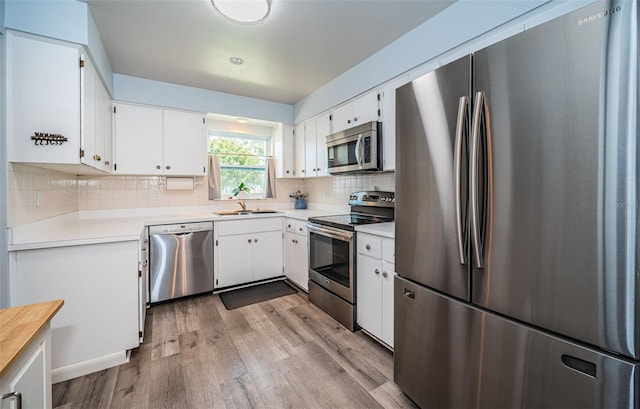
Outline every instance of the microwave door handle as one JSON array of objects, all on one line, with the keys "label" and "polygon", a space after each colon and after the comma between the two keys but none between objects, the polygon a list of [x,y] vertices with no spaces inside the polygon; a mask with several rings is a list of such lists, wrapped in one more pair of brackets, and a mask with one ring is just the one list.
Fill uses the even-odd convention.
[{"label": "microwave door handle", "polygon": [[364,154],[363,149],[362,138],[362,134],[358,134],[355,150],[355,154],[357,163],[359,168],[362,168],[362,163]]}]

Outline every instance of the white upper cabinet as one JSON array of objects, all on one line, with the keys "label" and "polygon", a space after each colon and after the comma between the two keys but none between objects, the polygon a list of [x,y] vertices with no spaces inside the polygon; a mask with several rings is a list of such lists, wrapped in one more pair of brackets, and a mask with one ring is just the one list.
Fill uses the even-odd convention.
[{"label": "white upper cabinet", "polygon": [[152,107],[114,103],[113,127],[115,138],[115,172],[120,174],[159,175],[163,174],[162,149],[162,110]]},{"label": "white upper cabinet", "polygon": [[294,126],[287,124],[282,124],[274,129],[272,140],[274,144],[274,153],[276,160],[276,178],[290,178],[294,176]]},{"label": "white upper cabinet", "polygon": [[332,123],[333,127],[333,132],[338,132],[368,122],[380,120],[379,95],[377,90],[362,96],[348,103],[333,110],[333,119]]},{"label": "white upper cabinet", "polygon": [[395,109],[396,105],[396,89],[408,82],[408,77],[404,75],[390,81],[383,86],[381,94],[381,108],[383,158],[383,171],[391,171],[395,170],[395,155],[396,151],[395,146],[396,137],[395,133],[396,121]]},{"label": "white upper cabinet", "polygon": [[327,113],[317,118],[316,147],[316,176],[323,176],[328,175],[327,169],[326,146],[325,136],[332,134],[331,119],[333,114]]},{"label": "white upper cabinet", "polygon": [[199,113],[171,110],[139,105],[116,103],[114,107],[113,121],[115,140],[115,172],[119,174],[142,175],[163,175],[202,176],[206,174],[207,153],[205,120],[203,114]]},{"label": "white upper cabinet", "polygon": [[306,177],[306,161],[305,163],[306,155],[305,123],[301,123],[303,124],[296,125],[295,129],[294,154],[294,161],[295,165],[294,176],[297,177]]},{"label": "white upper cabinet", "polygon": [[6,72],[8,161],[21,162],[79,174],[99,174],[106,170],[95,158],[103,156],[106,135],[104,128],[98,128],[98,118],[104,105],[102,90],[106,91],[90,60],[80,46],[9,31],[6,40],[7,67]]},{"label": "white upper cabinet", "polygon": [[164,144],[164,175],[191,175],[202,176],[206,174],[207,154],[206,131],[206,123],[204,115],[200,113],[168,110],[163,110],[163,116],[164,132],[163,136]]}]

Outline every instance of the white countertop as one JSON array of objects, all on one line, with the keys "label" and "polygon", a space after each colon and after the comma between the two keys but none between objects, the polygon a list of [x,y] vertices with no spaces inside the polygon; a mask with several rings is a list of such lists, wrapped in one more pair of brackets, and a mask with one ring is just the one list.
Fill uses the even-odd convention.
[{"label": "white countertop", "polygon": [[356,231],[359,232],[377,235],[389,238],[395,238],[395,222],[389,222],[387,223],[378,223],[360,226],[356,226]]},{"label": "white countertop", "polygon": [[195,222],[204,221],[242,220],[256,218],[283,217],[290,217],[303,220],[313,216],[335,214],[339,213],[340,209],[276,209],[279,213],[241,215],[233,216],[221,216],[214,214],[211,208],[199,208],[134,209],[106,211],[86,211],[76,212],[48,219],[9,229],[9,251],[14,251],[104,243],[113,242],[139,240],[143,227],[151,225]]}]

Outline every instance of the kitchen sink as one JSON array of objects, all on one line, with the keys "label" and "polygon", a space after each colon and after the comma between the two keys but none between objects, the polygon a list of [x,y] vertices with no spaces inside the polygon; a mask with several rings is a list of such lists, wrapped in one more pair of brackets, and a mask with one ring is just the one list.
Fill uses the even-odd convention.
[{"label": "kitchen sink", "polygon": [[241,210],[223,211],[213,212],[214,214],[222,216],[242,215],[259,214],[265,214],[280,213],[279,211],[273,210],[261,210],[257,209],[259,210]]}]

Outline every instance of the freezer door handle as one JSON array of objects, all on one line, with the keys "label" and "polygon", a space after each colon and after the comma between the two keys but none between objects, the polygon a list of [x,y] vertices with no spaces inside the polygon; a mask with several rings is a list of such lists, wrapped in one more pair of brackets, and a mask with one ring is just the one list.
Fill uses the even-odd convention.
[{"label": "freezer door handle", "polygon": [[406,288],[403,288],[403,295],[409,298],[414,299],[415,299],[415,292]]},{"label": "freezer door handle", "polygon": [[461,195],[462,189],[462,161],[464,134],[466,128],[467,116],[467,96],[462,96],[459,100],[457,119],[456,125],[454,166],[455,186],[455,201],[457,242],[458,246],[460,264],[465,265],[466,259],[464,241],[465,233],[463,230],[463,216],[462,199]]},{"label": "freezer door handle", "polygon": [[585,360],[574,357],[569,355],[564,354],[561,356],[561,360],[564,365],[570,368],[588,375],[596,378],[596,364]]},{"label": "freezer door handle", "polygon": [[[484,185],[484,190],[485,199],[483,203],[485,207],[485,211],[491,208],[490,202],[492,197],[491,186],[492,174],[491,176],[492,164],[492,143],[489,108],[486,102],[484,92],[480,91],[475,94],[474,109],[472,127],[470,161],[470,168],[471,234],[474,259],[476,267],[480,269],[484,267],[484,248],[482,240],[481,227],[485,225],[485,221],[480,219],[480,212],[479,205],[480,201],[479,182],[480,184],[478,168],[480,163],[480,138],[482,129],[485,139],[484,159],[485,173],[483,175],[486,181]],[[480,128],[484,122],[484,129]]]}]

